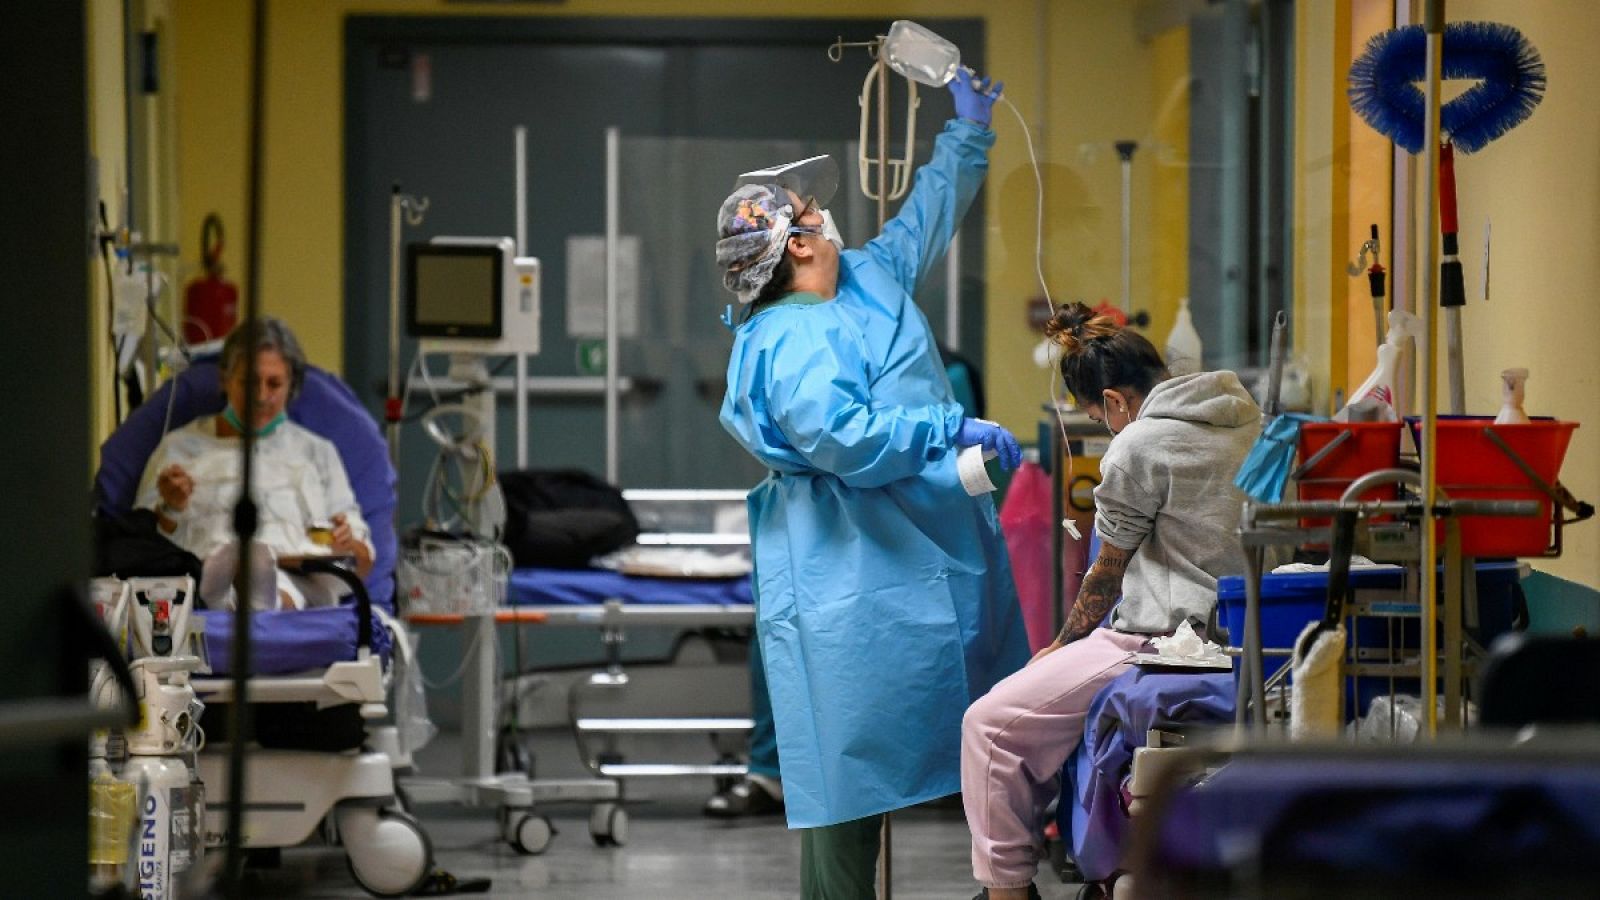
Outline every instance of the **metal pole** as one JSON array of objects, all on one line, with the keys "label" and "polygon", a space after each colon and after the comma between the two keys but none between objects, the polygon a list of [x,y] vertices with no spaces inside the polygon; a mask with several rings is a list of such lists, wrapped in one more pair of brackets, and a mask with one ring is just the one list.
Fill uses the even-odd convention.
[{"label": "metal pole", "polygon": [[[1416,159],[1396,144],[1392,150],[1392,196],[1390,230],[1391,240],[1389,292],[1393,309],[1414,313],[1414,264],[1416,257]],[[1402,342],[1393,397],[1395,411],[1402,421],[1415,407],[1416,353],[1410,343]],[[1416,19],[1415,0],[1399,0],[1395,5],[1394,26],[1400,28],[1414,24]],[[1409,429],[1402,429],[1402,442],[1410,442]]]},{"label": "metal pole", "polygon": [[1465,397],[1464,374],[1462,363],[1463,355],[1463,332],[1461,308],[1452,306],[1444,310],[1446,337],[1449,412],[1454,415],[1465,415]]},{"label": "metal pole", "polygon": [[[228,799],[225,818],[226,851],[223,878],[225,896],[241,897],[244,860],[244,806],[246,801],[247,765],[245,750],[253,735],[253,718],[245,713],[249,707],[252,648],[251,616],[254,591],[252,544],[257,530],[257,510],[253,497],[254,422],[258,396],[256,352],[244,353],[244,409],[239,411],[246,426],[240,436],[240,485],[232,522],[239,551],[234,581],[236,602],[232,650],[234,700],[229,707]],[[244,306],[244,326],[253,330],[258,320],[262,277],[265,89],[267,0],[254,0],[253,9],[250,98],[247,266],[248,276]]]},{"label": "metal pole", "polygon": [[887,221],[887,201],[890,188],[890,181],[888,169],[888,71],[883,43],[880,41],[877,47],[877,60],[875,64],[878,70],[877,86],[878,100],[877,121],[878,133],[878,170],[877,205],[878,231],[881,232]]},{"label": "metal pole", "polygon": [[[516,257],[521,258],[527,256],[527,127],[518,125],[514,130],[515,155],[516,227]],[[528,467],[528,437],[527,366],[525,355],[519,351],[515,355],[515,370],[516,394],[514,403],[516,436],[516,466],[519,471]]]},{"label": "metal pole", "polygon": [[1422,489],[1428,515],[1423,521],[1420,608],[1422,616],[1420,663],[1423,713],[1426,737],[1434,737],[1437,729],[1437,654],[1433,651],[1437,625],[1438,569],[1438,542],[1437,527],[1438,483],[1436,441],[1438,408],[1437,371],[1438,357],[1437,338],[1439,262],[1438,240],[1440,211],[1437,203],[1440,89],[1444,0],[1427,0],[1425,11],[1426,53],[1425,176],[1422,188],[1428,223],[1421,237],[1424,248],[1421,270],[1423,288],[1417,302],[1423,318],[1422,402],[1423,406]]},{"label": "metal pole", "polygon": [[1250,722],[1257,737],[1265,732],[1266,722],[1265,674],[1261,630],[1261,580],[1263,576],[1265,550],[1261,548],[1252,548],[1246,553],[1247,567],[1245,582],[1247,607],[1246,611],[1245,668],[1248,673],[1249,690],[1252,703]]},{"label": "metal pole", "polygon": [[386,435],[391,462],[398,467],[399,460],[400,416],[396,409],[401,392],[399,367],[400,343],[399,257],[401,246],[403,200],[399,184],[392,184],[390,203],[389,278],[388,382],[386,412]]},{"label": "metal pole", "polygon": [[[1443,620],[1444,725],[1448,730],[1457,731],[1461,727],[1463,619],[1463,560],[1461,554],[1461,517],[1452,515],[1447,521],[1446,548],[1446,560],[1444,570]],[[1431,642],[1424,639],[1422,649],[1425,654],[1432,651]]]},{"label": "metal pole", "polygon": [[1138,144],[1134,141],[1116,141],[1115,147],[1120,159],[1121,177],[1121,309],[1127,313],[1131,308],[1131,197],[1132,159]]},{"label": "metal pole", "polygon": [[516,232],[516,256],[527,256],[527,218],[526,149],[527,127],[518,125],[514,129]]},{"label": "metal pole", "polygon": [[606,315],[605,320],[605,468],[607,482],[619,485],[618,430],[619,400],[618,382],[619,254],[619,195],[620,131],[616,126],[606,129],[605,292]]},{"label": "metal pole", "polygon": [[[1059,428],[1050,427],[1051,514],[1051,526],[1052,615],[1055,634],[1059,635],[1065,626],[1066,609],[1069,599],[1065,597],[1065,544],[1066,492],[1072,480],[1072,472],[1067,470],[1066,439]],[[1060,411],[1052,410],[1050,415],[1058,416]]]}]

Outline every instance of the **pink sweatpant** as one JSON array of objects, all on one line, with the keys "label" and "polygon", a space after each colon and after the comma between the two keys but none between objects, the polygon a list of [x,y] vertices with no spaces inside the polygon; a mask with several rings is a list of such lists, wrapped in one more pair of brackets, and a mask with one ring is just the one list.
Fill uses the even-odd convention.
[{"label": "pink sweatpant", "polygon": [[1131,667],[1131,655],[1145,645],[1149,637],[1099,628],[1087,636],[1052,653],[1008,677],[970,707],[964,716],[961,770],[964,809],[972,837],[972,856],[975,879],[989,888],[1015,888],[1028,886],[1035,874],[1043,840],[1036,830],[1040,814],[1058,790],[1061,766],[1084,736],[1086,712],[1099,689]]}]

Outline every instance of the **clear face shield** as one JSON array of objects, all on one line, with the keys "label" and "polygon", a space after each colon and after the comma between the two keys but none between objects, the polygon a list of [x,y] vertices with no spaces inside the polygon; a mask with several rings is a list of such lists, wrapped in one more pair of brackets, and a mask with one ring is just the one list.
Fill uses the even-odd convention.
[{"label": "clear face shield", "polygon": [[843,243],[830,211],[826,207],[836,193],[840,178],[840,170],[835,160],[826,154],[740,174],[736,180],[734,189],[751,184],[773,184],[792,192],[800,199],[803,208],[794,210],[797,220],[804,209],[815,209],[822,215],[823,223],[820,227],[800,225],[797,221],[791,228],[791,232],[819,234],[842,250]]}]

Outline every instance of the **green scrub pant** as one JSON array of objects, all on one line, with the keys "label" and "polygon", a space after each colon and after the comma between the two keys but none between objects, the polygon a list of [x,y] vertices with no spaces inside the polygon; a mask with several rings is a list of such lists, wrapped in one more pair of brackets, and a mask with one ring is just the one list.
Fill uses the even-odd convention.
[{"label": "green scrub pant", "polygon": [[877,867],[881,836],[882,816],[876,815],[830,826],[802,830],[801,879],[801,897],[805,900],[875,900]]}]

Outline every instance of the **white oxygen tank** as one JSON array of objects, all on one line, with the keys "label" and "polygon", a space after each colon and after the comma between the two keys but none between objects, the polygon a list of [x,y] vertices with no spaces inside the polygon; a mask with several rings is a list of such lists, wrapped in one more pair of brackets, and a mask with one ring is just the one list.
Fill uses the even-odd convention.
[{"label": "white oxygen tank", "polygon": [[131,860],[137,895],[145,900],[177,900],[180,895],[178,880],[197,861],[200,849],[194,842],[195,831],[190,821],[192,807],[191,776],[187,765],[179,758],[134,755],[124,765],[122,779],[139,791],[134,850]]},{"label": "white oxygen tank", "polygon": [[180,895],[180,883],[185,872],[199,863],[203,850],[203,789],[188,761],[204,741],[198,720],[203,709],[190,682],[191,673],[200,669],[203,660],[189,653],[201,646],[189,626],[195,591],[191,578],[130,578],[129,627],[131,664],[142,713],[141,725],[126,732],[128,758],[120,779],[135,786],[139,796],[136,823],[136,841],[131,859],[132,880],[143,900],[176,900]]},{"label": "white oxygen tank", "polygon": [[1203,345],[1199,334],[1193,323],[1188,297],[1180,297],[1179,308],[1174,324],[1165,341],[1164,356],[1168,372],[1174,376],[1193,374],[1203,370]]}]

